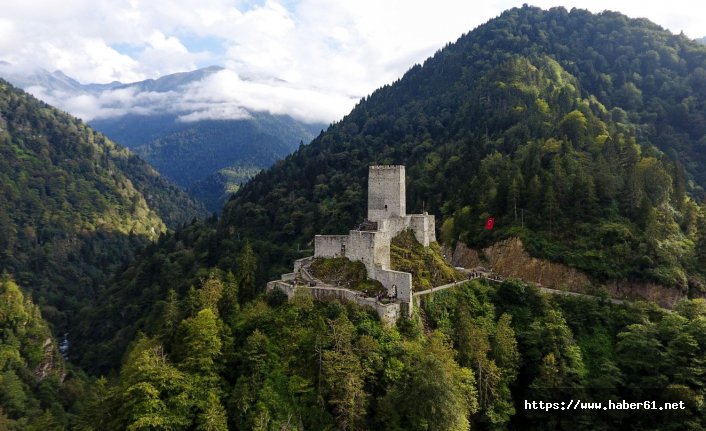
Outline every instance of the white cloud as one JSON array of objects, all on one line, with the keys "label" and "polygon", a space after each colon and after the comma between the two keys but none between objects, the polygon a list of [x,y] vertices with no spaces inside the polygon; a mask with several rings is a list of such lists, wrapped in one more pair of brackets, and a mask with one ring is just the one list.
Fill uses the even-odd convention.
[{"label": "white cloud", "polygon": [[208,106],[203,109],[179,116],[177,120],[184,122],[191,122],[203,120],[232,120],[253,118],[252,117],[249,112],[241,106],[237,104],[233,104],[223,103],[225,104],[212,105]]},{"label": "white cloud", "polygon": [[155,30],[150,35],[147,40],[147,45],[139,56],[138,62],[142,70],[146,71],[149,76],[160,76],[173,73],[196,69],[199,62],[210,57],[207,53],[193,53],[188,50],[177,37],[173,36],[168,37],[162,33]]},{"label": "white cloud", "polygon": [[204,80],[189,87],[186,92],[182,108],[192,108],[200,103],[204,106],[221,105],[230,107],[237,106],[253,111],[265,111],[279,115],[289,114],[293,117],[306,122],[325,121],[332,121],[340,118],[348,112],[355,100],[335,93],[298,87],[285,82],[257,82],[242,80],[234,71],[224,70],[208,77]]}]

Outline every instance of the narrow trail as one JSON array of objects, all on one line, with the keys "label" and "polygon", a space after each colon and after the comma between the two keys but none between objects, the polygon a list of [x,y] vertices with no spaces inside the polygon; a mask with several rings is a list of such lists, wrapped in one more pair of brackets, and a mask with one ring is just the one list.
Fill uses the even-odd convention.
[{"label": "narrow trail", "polygon": [[[431,294],[448,289],[475,279],[482,279],[497,283],[502,283],[505,278],[484,268],[479,267],[471,269],[464,269],[463,272],[467,274],[468,278],[463,280],[450,283],[422,291],[413,293],[414,297],[422,296]],[[556,295],[576,296],[597,299],[602,299],[601,297],[593,295],[544,287],[540,284],[534,283],[538,286],[541,292]],[[619,299],[608,298],[607,301],[614,304],[623,304],[627,301]],[[526,285],[530,284],[525,282]]]}]

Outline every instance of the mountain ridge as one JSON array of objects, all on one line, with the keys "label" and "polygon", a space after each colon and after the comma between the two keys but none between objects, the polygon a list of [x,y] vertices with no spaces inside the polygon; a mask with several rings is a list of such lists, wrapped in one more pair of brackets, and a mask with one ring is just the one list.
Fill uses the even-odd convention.
[{"label": "mountain ridge", "polygon": [[[211,213],[220,211],[232,188],[239,185],[208,180],[209,176],[216,175],[221,168],[266,168],[296,149],[300,142],[307,143],[326,126],[319,123],[308,124],[288,116],[240,109],[240,117],[229,119],[205,112],[203,103],[184,102],[190,87],[226,69],[219,66],[210,66],[194,70],[131,83],[83,84],[59,71],[51,72],[42,69],[29,73],[14,73],[6,67],[0,67],[0,74],[4,69],[15,83],[65,105],[65,110],[72,107],[72,98],[88,96],[96,106],[86,113],[95,117],[87,123],[114,141],[131,149],[156,168],[161,173],[185,189],[190,189],[200,182],[199,189],[205,191],[200,195]],[[203,186],[215,188],[206,191]],[[185,159],[197,161],[195,165]]]},{"label": "mountain ridge", "polygon": [[64,327],[82,302],[86,301],[102,289],[111,273],[132,259],[135,251],[149,241],[156,239],[169,228],[173,229],[193,219],[207,216],[206,210],[161,176],[137,156],[107,139],[78,120],[44,103],[0,79],[0,193],[2,197],[0,205],[0,271],[9,271],[16,281],[35,296],[52,323]]}]

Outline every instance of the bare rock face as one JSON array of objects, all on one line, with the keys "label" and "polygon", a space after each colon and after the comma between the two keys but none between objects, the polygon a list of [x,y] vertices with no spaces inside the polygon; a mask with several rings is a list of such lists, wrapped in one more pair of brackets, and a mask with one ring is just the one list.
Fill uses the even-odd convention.
[{"label": "bare rock face", "polygon": [[625,280],[617,280],[608,282],[603,286],[611,297],[617,298],[640,299],[654,302],[663,307],[671,309],[681,300],[687,298],[686,292],[678,288],[664,286],[654,283]]},{"label": "bare rock face", "polygon": [[548,287],[570,290],[579,290],[592,284],[590,278],[584,273],[568,266],[532,257],[525,251],[522,241],[518,238],[511,238],[492,245],[484,249],[483,252],[488,262],[488,266],[496,272],[506,277],[518,278]]},{"label": "bare rock face", "polygon": [[39,381],[43,380],[51,375],[56,375],[59,377],[59,381],[63,382],[65,375],[64,365],[58,354],[55,344],[51,338],[47,338],[43,345],[43,350],[44,352],[42,361],[37,366],[34,371],[34,375]]},{"label": "bare rock face", "polygon": [[554,263],[544,259],[534,258],[528,254],[519,238],[509,238],[487,247],[480,251],[469,248],[466,244],[459,242],[451,254],[449,249],[444,249],[446,256],[451,256],[450,260],[454,266],[461,266],[466,268],[485,267],[506,278],[516,278],[528,282],[540,284],[545,287],[584,293],[595,292],[596,287],[605,290],[610,297],[622,299],[645,300],[654,302],[666,308],[672,308],[682,299],[687,297],[686,292],[681,288],[665,286],[649,282],[625,280],[614,280],[600,284],[587,273],[562,264]]},{"label": "bare rock face", "polygon": [[478,251],[470,248],[465,244],[459,241],[453,253],[449,253],[445,247],[443,251],[446,256],[451,256],[451,261],[453,265],[468,268],[472,268],[482,266],[482,262]]}]

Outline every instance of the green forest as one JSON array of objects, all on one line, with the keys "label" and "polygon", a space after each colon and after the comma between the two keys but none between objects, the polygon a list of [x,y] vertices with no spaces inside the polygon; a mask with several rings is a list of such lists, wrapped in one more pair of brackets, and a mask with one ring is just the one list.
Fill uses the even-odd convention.
[{"label": "green forest", "polygon": [[[672,313],[649,304],[615,305],[593,299],[541,295],[536,288],[516,282],[491,285],[475,281],[425,298],[419,314],[392,327],[382,325],[376,316],[355,306],[336,303],[316,303],[304,289],[290,301],[277,292],[244,302],[237,276],[213,272],[183,295],[171,289],[157,305],[148,325],[131,342],[118,373],[111,378],[72,378],[60,383],[46,379],[40,384],[51,389],[32,391],[32,377],[18,378],[18,362],[4,361],[1,397],[4,410],[0,417],[9,429],[61,429],[68,424],[78,430],[225,429],[397,429],[426,430],[511,429],[703,429],[706,423],[703,413],[706,303],[703,299],[684,301]],[[684,401],[683,411],[636,414],[628,411],[562,413],[524,410],[523,400],[563,401],[579,397],[585,401],[652,400],[659,403]],[[12,332],[24,310],[16,307],[2,314],[2,335],[13,353],[37,356],[37,335]],[[3,294],[19,296],[11,305],[23,302],[15,283],[5,281]],[[71,397],[57,397],[57,390],[66,391],[72,385]]]},{"label": "green forest", "polygon": [[232,166],[230,167],[221,169],[205,178],[196,181],[187,188],[188,193],[193,197],[204,204],[210,212],[220,212],[224,205],[237,190],[245,183],[251,179],[263,169],[255,167]]},{"label": "green forest", "polygon": [[[291,155],[253,177],[226,203],[222,215],[206,217],[202,209],[138,158],[82,124],[1,81],[0,104],[0,246],[0,420],[0,429],[23,430],[517,430],[697,430],[706,428],[706,209],[703,202],[706,183],[706,46],[667,31],[646,20],[609,12],[523,7],[506,11],[360,101],[350,114]],[[404,164],[407,172],[407,211],[435,214],[438,240],[449,248],[460,242],[478,248],[519,236],[532,256],[586,271],[596,286],[612,280],[647,281],[682,292],[686,298],[670,310],[642,301],[613,302],[599,292],[594,298],[547,294],[521,280],[473,281],[423,297],[412,316],[387,326],[371,311],[352,304],[316,301],[302,288],[290,300],[282,292],[265,292],[265,282],[291,270],[292,260],[312,254],[314,234],[341,234],[358,225],[364,217],[368,165]],[[425,249],[403,234],[391,246],[394,267],[414,272],[415,290],[455,280],[459,275],[442,260],[439,245]],[[549,412],[525,408],[525,401],[566,402],[579,399],[586,402],[630,401],[683,402],[684,408],[672,411]],[[332,260],[317,262],[320,276],[372,290],[358,265]],[[67,360],[57,350],[66,331],[68,339]],[[496,218],[494,230],[483,229],[488,216]]]},{"label": "green forest", "polygon": [[131,261],[138,249],[164,232],[206,214],[205,209],[182,191],[164,179],[151,167],[130,152],[92,130],[80,121],[43,103],[0,79],[0,271],[8,271],[20,285],[32,293],[44,316],[62,333],[70,329],[72,319],[89,300],[103,290],[114,272]]}]

